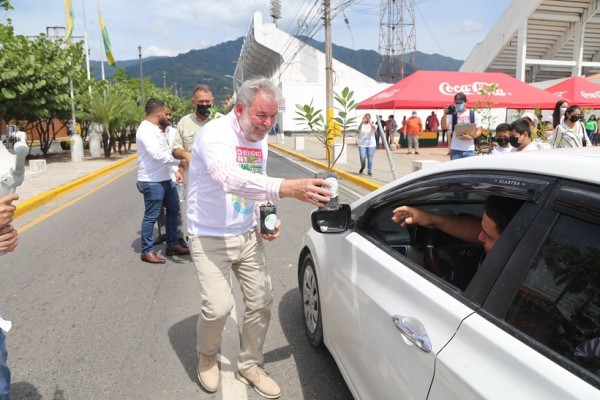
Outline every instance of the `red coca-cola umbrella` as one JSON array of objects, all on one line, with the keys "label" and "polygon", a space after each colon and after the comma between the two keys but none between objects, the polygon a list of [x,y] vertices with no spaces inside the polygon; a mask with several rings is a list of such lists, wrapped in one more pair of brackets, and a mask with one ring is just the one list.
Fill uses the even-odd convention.
[{"label": "red coca-cola umbrella", "polygon": [[[414,72],[414,73],[381,92],[361,102],[357,108],[362,109],[441,109],[444,105],[453,103],[453,98],[456,93],[461,92],[467,94],[468,104],[471,107],[478,105],[485,106],[482,102],[489,102],[491,108],[532,109],[553,109],[556,103],[560,98],[546,91],[537,88],[503,73],[444,71],[421,71]],[[496,84],[496,88],[492,94],[487,95],[481,94],[481,90],[489,88],[492,84]]]},{"label": "red coca-cola umbrella", "polygon": [[580,107],[591,108],[600,108],[600,85],[584,78],[578,77],[571,77],[557,84],[547,88],[545,90],[559,97],[568,101],[569,105],[579,105]]}]

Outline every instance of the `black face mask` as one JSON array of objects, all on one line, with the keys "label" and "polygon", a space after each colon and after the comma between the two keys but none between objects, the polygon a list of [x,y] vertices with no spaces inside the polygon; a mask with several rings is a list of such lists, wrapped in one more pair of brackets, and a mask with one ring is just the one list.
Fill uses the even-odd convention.
[{"label": "black face mask", "polygon": [[574,123],[580,120],[581,117],[576,115],[569,117],[569,120]]},{"label": "black face mask", "polygon": [[510,139],[508,138],[497,138],[496,141],[497,142],[499,146],[503,147],[510,143]]},{"label": "black face mask", "polygon": [[196,108],[196,113],[200,115],[209,116],[211,112],[211,107],[210,105],[206,105],[198,104]]},{"label": "black face mask", "polygon": [[515,148],[518,148],[520,145],[519,141],[518,143],[519,137],[510,137],[509,140],[510,145]]}]

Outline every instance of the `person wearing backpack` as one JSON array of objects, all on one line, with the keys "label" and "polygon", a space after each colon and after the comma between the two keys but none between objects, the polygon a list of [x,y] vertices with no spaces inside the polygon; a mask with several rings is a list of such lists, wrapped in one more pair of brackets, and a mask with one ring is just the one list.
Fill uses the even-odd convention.
[{"label": "person wearing backpack", "polygon": [[[451,160],[476,156],[474,139],[481,136],[481,131],[482,125],[480,117],[471,109],[467,108],[467,98],[464,93],[460,92],[454,96],[454,107],[446,105],[444,108],[444,116],[441,122],[441,130],[449,129],[451,138],[450,149],[450,154]],[[474,123],[477,129],[474,137],[468,135],[464,136],[456,135],[455,129],[457,125]],[[449,123],[451,124],[450,130]]]}]

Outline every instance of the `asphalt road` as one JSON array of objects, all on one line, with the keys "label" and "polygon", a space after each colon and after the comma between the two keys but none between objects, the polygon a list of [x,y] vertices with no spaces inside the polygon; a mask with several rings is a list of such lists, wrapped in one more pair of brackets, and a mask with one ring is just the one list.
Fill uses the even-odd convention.
[{"label": "asphalt road", "polygon": [[[194,268],[189,257],[171,257],[164,266],[142,263],[139,258],[139,236],[143,205],[142,197],[135,188],[136,169],[129,166],[101,180],[14,222],[20,232],[20,243],[17,251],[0,258],[0,308],[5,318],[13,321],[13,328],[7,336],[13,399],[261,399],[259,395],[234,379],[239,340],[237,321],[241,319],[242,302],[238,291],[236,308],[223,333],[221,388],[216,394],[208,394],[201,389],[196,379],[195,328],[199,305],[199,288]],[[305,338],[296,273],[296,262],[303,235],[309,227],[312,206],[285,198],[278,206],[278,216],[283,221],[282,235],[277,241],[267,244],[267,255],[273,283],[275,300],[270,328],[265,347],[265,367],[283,388],[282,399],[352,399],[351,395],[333,359],[327,351],[312,348]],[[312,172],[271,152],[269,168],[272,176],[291,178],[313,176]],[[357,195],[354,191],[341,187],[341,201],[352,201]],[[159,254],[164,252],[164,244],[157,247]]]}]

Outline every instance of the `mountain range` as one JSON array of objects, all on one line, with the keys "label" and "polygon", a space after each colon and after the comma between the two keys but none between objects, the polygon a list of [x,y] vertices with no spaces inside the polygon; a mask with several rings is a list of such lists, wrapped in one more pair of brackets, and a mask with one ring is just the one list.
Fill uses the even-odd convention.
[{"label": "mountain range", "polygon": [[[142,66],[144,77],[151,80],[156,86],[173,88],[180,97],[191,98],[194,87],[198,84],[204,83],[210,86],[218,103],[232,94],[232,78],[244,39],[242,36],[235,40],[224,42],[214,46],[198,50],[194,50],[172,57],[151,57],[143,59]],[[378,52],[371,50],[355,50],[333,44],[333,57],[339,61],[376,80],[379,56]],[[436,54],[427,54],[417,51],[416,56],[417,69],[424,70],[434,70],[455,71],[459,69],[463,61]],[[124,68],[127,76],[134,78],[140,78],[139,59],[133,60],[117,61],[117,67]],[[325,43],[308,38],[298,37],[309,45],[324,52]],[[92,70],[96,79],[100,79],[100,61],[91,61]],[[109,79],[115,68],[108,67],[105,63],[105,74]],[[408,75],[415,70],[409,65],[407,69]]]}]

